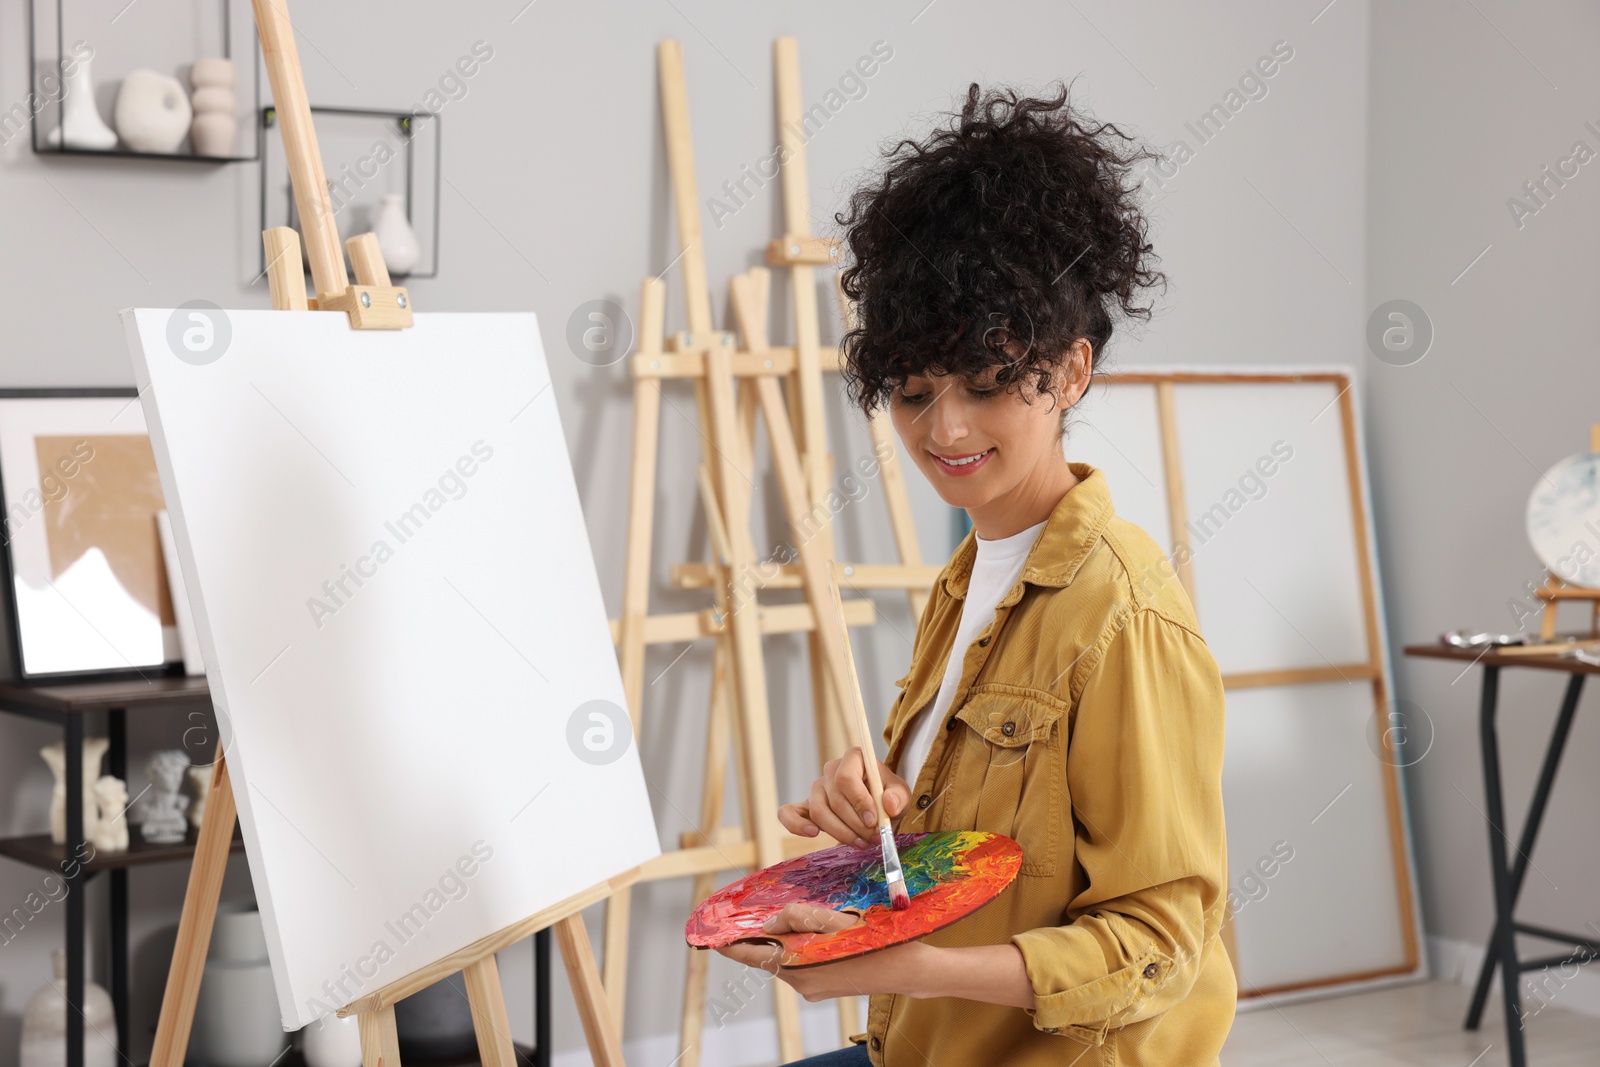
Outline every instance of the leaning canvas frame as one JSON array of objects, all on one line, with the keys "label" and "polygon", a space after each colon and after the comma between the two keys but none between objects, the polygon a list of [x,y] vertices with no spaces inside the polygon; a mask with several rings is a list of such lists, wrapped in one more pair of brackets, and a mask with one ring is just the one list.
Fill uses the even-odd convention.
[{"label": "leaning canvas frame", "polygon": [[[33,430],[11,425],[11,414],[39,402],[87,402],[82,419],[59,423],[61,433],[143,437],[148,436],[135,389],[123,387],[0,389],[0,573],[4,582],[15,677],[29,682],[147,677],[168,673],[175,647],[176,631],[156,617],[143,626],[132,604],[103,613],[84,596],[71,597],[56,586],[37,592],[26,608],[19,583],[30,582],[41,565],[48,566],[45,501],[70,499],[82,466],[55,475],[53,483],[63,490],[58,498],[43,482],[32,447]],[[45,653],[41,630],[54,610],[62,643],[71,645],[71,653]],[[160,571],[159,541],[151,540],[153,566]],[[44,411],[32,416],[34,430],[46,426]],[[153,512],[149,534],[156,537]],[[28,556],[19,565],[17,551]],[[47,600],[61,601],[52,609]]]},{"label": "leaning canvas frame", "polygon": [[[1213,501],[1196,495],[1196,484],[1220,479],[1183,465],[1185,456],[1241,432],[1250,389],[1302,388],[1273,395],[1304,407],[1317,436],[1337,438],[1337,455],[1309,453],[1301,464],[1322,463],[1325,474],[1342,474],[1325,510],[1349,519],[1344,531],[1309,521],[1274,532],[1303,539],[1249,554],[1249,524],[1273,526],[1272,508],[1247,501],[1237,516],[1256,508],[1230,547],[1265,575],[1235,596],[1217,584],[1218,556],[1193,545],[1177,572],[1193,597],[1202,632],[1217,653],[1229,699],[1229,740],[1224,772],[1230,851],[1230,890],[1243,905],[1234,913],[1242,1004],[1310,997],[1424,977],[1427,971],[1402,766],[1424,755],[1424,724],[1391,714],[1393,687],[1354,370],[1347,366],[1275,367],[1119,368],[1094,384],[1068,428],[1066,455],[1106,470],[1118,513],[1145,528],[1171,556],[1180,539],[1195,540],[1195,531],[1170,516],[1194,516]],[[1265,840],[1247,841],[1249,833],[1296,805],[1315,812],[1325,799],[1330,802],[1304,830],[1310,840],[1345,819],[1353,823],[1335,849],[1330,835],[1317,859],[1331,865],[1357,859],[1373,913],[1327,909],[1308,861],[1275,863]],[[1288,645],[1306,638],[1303,613],[1346,621],[1309,636],[1334,654],[1329,661],[1238,669],[1253,644],[1272,644],[1248,618],[1271,618],[1265,608],[1246,600],[1269,595],[1281,604],[1271,609]],[[1289,568],[1307,599],[1301,604],[1269,583],[1274,554],[1289,562],[1322,554],[1324,575]],[[1331,770],[1349,772],[1350,792],[1312,784]],[[1314,931],[1282,918],[1297,911],[1323,917]],[[1274,876],[1250,875],[1259,851]],[[1357,739],[1350,731],[1364,706],[1367,732]],[[1355,948],[1333,946],[1329,937],[1357,938]],[[1403,751],[1394,742],[1409,728],[1414,731]],[[1350,576],[1354,588],[1343,589],[1332,575]],[[1349,964],[1354,957],[1370,958],[1372,966]],[[1271,422],[1273,405],[1258,405]]]}]

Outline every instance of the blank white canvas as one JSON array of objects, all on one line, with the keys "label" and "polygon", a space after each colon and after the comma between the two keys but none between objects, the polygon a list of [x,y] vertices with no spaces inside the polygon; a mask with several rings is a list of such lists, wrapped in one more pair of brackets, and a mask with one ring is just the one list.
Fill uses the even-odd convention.
[{"label": "blank white canvas", "polygon": [[225,311],[232,337],[223,356],[202,366],[179,358],[167,342],[170,309],[138,309],[122,313],[222,732],[285,1028],[293,1028],[656,855],[660,852],[640,763],[620,722],[620,757],[605,763],[569,739],[575,712],[595,700],[625,720],[624,698],[604,605],[533,314],[419,314],[405,331],[353,331],[342,313]]}]

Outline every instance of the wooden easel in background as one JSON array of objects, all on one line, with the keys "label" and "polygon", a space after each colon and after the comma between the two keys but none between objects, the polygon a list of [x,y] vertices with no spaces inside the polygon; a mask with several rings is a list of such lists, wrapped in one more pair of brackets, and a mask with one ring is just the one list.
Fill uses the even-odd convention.
[{"label": "wooden easel in background", "polygon": [[[307,300],[297,235],[285,226],[264,232],[273,309],[287,311],[344,311],[354,329],[401,329],[413,325],[408,293],[391,282],[374,234],[367,232],[346,242],[358,283],[348,283],[290,20],[282,0],[252,0],[300,216],[304,223],[316,298]],[[460,970],[464,975],[484,1067],[516,1067],[516,1057],[494,953],[553,925],[595,1065],[622,1067],[619,1030],[608,1007],[580,911],[630,883],[638,874],[637,868],[484,938],[339,1009],[339,1017],[358,1016],[364,1067],[400,1067],[394,1003]],[[211,788],[194,856],[150,1063],[154,1067],[183,1067],[237,812],[224,754],[213,765]]]},{"label": "wooden easel in background", "polygon": [[[729,300],[745,344],[736,348],[734,334],[714,329],[701,233],[681,54],[675,40],[658,47],[662,103],[689,329],[665,337],[663,282],[652,278],[643,283],[638,350],[629,363],[635,379],[634,444],[622,617],[613,626],[636,737],[642,729],[643,659],[649,643],[715,639],[699,829],[683,835],[680,848],[645,866],[640,881],[693,875],[695,903],[714,890],[717,872],[765,866],[829,843],[787,835],[775,821],[778,798],[761,638],[767,633],[808,632],[819,753],[824,760],[847,746],[838,687],[843,678],[844,645],[818,629],[816,606],[828,604],[822,577],[835,552],[826,501],[833,478],[823,416],[823,371],[837,369],[837,351],[822,348],[814,267],[835,261],[833,244],[810,236],[795,43],[786,38],[775,43],[779,116],[790,151],[783,168],[786,234],[767,249],[768,261],[791,268],[796,345],[770,348],[766,324],[771,272],[759,267],[731,280]],[[715,562],[677,564],[672,573],[674,586],[712,590],[714,607],[706,612],[653,616],[647,612],[662,379],[687,378],[694,382],[702,458],[697,482]],[[885,419],[871,428],[883,460],[879,474],[903,564],[836,564],[839,581],[855,589],[906,588],[918,615],[940,567],[921,565],[909,505]],[[781,566],[759,562],[750,525],[755,483],[753,462],[757,414],[766,422],[798,561]],[[606,989],[617,1018],[621,1020],[627,971],[629,896],[624,891],[608,901],[605,946]],[[704,1015],[707,955],[689,953],[679,1065],[695,1067]],[[789,987],[772,981],[782,1058],[801,1056],[798,1001]],[[732,754],[741,796],[741,826],[722,826],[725,783]],[[762,605],[756,595],[766,588],[802,588],[805,604]],[[844,604],[848,625],[869,625],[877,618],[871,600],[855,599]],[[855,1002],[840,1001],[841,1033],[860,1029]],[[788,379],[787,408],[777,384]]]}]

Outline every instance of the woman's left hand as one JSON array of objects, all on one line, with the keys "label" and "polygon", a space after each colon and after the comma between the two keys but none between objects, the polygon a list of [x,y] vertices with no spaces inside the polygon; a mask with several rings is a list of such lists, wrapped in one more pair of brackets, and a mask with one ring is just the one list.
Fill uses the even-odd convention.
[{"label": "woman's left hand", "polygon": [[[833,963],[799,968],[785,968],[780,965],[782,949],[778,945],[741,942],[718,949],[721,954],[747,966],[760,968],[788,983],[808,1001],[869,994],[915,994],[916,977],[927,953],[936,951],[918,942],[911,942]],[[843,929],[861,921],[855,915],[805,904],[790,904],[766,923],[765,932],[773,934],[796,932],[825,933]]]}]

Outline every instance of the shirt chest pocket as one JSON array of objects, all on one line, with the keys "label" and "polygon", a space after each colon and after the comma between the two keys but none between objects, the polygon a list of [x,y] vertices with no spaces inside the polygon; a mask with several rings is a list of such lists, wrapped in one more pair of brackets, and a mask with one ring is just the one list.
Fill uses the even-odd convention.
[{"label": "shirt chest pocket", "polygon": [[943,825],[1001,833],[1018,841],[1023,853],[1022,875],[1050,876],[1055,873],[1063,840],[1071,840],[1066,797],[1065,736],[1068,704],[1054,695],[1026,687],[991,683],[974,686],[950,723],[955,756]]}]

